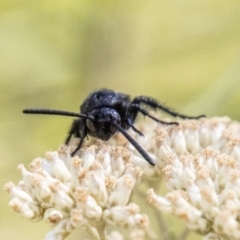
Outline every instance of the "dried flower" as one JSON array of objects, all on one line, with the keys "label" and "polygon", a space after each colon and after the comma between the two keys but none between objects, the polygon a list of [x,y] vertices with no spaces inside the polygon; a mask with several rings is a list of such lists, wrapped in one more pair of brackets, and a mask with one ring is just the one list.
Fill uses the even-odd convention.
[{"label": "dried flower", "polygon": [[[149,227],[148,215],[140,212],[140,206],[131,200],[131,196],[138,194],[135,190],[137,185],[140,189],[148,179],[164,179],[167,187],[167,193],[163,195],[158,193],[156,189],[151,188],[147,190],[147,203],[152,205],[159,211],[174,215],[183,221],[189,229],[204,236],[203,240],[218,239],[240,239],[240,124],[225,117],[219,118],[181,121],[179,126],[167,126],[151,124],[144,124],[139,126],[146,137],[142,137],[133,132],[132,135],[144,148],[155,161],[155,167],[149,165],[121,135],[117,135],[104,144],[97,140],[90,140],[75,157],[69,156],[79,141],[73,140],[69,146],[62,145],[57,152],[47,152],[45,158],[37,158],[32,161],[29,172],[22,164],[18,165],[23,177],[17,186],[10,182],[5,185],[4,189],[10,194],[11,200],[9,205],[24,218],[34,221],[38,221],[42,219],[54,229],[45,236],[47,240],[63,239],[76,228],[80,228],[88,232],[92,239],[124,239],[124,234],[116,231],[106,233],[106,227],[111,226],[119,229],[124,228],[129,230],[128,239],[161,239]],[[165,228],[163,236],[168,234]],[[163,222],[159,222],[160,227]]]}]

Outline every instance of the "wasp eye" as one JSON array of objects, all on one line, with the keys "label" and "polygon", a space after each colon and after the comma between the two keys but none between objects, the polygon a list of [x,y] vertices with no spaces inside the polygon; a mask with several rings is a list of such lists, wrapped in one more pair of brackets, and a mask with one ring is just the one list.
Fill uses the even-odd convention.
[{"label": "wasp eye", "polygon": [[99,101],[101,99],[101,95],[100,94],[96,94],[95,97],[95,99]]},{"label": "wasp eye", "polygon": [[89,120],[87,120],[86,123],[89,130],[93,133],[97,132],[96,131],[95,127],[93,122]]}]

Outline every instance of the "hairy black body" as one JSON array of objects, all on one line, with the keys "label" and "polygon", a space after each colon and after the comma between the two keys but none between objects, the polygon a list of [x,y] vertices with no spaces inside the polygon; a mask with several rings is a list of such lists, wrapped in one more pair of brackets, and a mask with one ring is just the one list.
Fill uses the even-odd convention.
[{"label": "hairy black body", "polygon": [[140,113],[149,117],[155,121],[164,124],[173,124],[178,125],[178,122],[165,122],[151,115],[144,107],[148,107],[155,110],[159,109],[175,117],[179,117],[183,119],[197,119],[205,116],[203,115],[193,117],[178,113],[163,105],[151,97],[141,96],[135,97],[131,102],[130,96],[123,93],[112,91],[114,90],[103,89],[94,92],[89,95],[80,107],[80,114],[71,112],[57,110],[43,109],[29,109],[23,110],[23,113],[32,114],[62,115],[65,116],[74,116],[79,118],[74,120],[68,134],[65,142],[67,145],[73,135],[80,139],[78,146],[71,155],[74,156],[81,147],[85,138],[88,134],[105,141],[109,139],[118,131],[122,133],[126,138],[130,142],[149,164],[154,165],[153,161],[149,155],[126,131],[130,128],[142,136],[144,135],[133,125],[139,112]]}]

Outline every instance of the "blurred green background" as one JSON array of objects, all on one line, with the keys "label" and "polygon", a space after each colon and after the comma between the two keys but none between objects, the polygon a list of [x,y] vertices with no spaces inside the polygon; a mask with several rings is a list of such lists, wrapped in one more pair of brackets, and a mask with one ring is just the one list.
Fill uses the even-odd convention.
[{"label": "blurred green background", "polygon": [[[239,103],[240,95],[240,1],[211,0],[179,1],[166,0],[140,1],[112,1],[108,0],[96,1],[87,0],[71,1],[64,0],[56,1],[31,1],[22,0],[18,1],[0,1],[0,96],[1,118],[0,130],[1,144],[1,173],[0,182],[2,187],[8,181],[18,182],[22,178],[16,169],[19,163],[28,164],[33,158],[44,155],[47,150],[56,149],[63,141],[72,119],[63,117],[27,116],[22,114],[22,109],[33,107],[51,108],[74,111],[79,111],[79,106],[89,92],[104,87],[124,92],[133,96],[140,95],[149,95],[189,115],[207,114],[208,116],[227,115],[236,120],[240,119]],[[9,195],[2,190],[0,204],[0,239],[42,239],[49,229],[43,222],[34,224],[22,219],[8,207]],[[80,239],[76,233],[67,239]]]}]

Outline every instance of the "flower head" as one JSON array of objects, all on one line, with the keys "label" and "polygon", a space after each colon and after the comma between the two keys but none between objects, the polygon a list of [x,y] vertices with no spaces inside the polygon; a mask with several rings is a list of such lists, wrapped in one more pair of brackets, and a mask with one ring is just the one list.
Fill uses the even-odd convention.
[{"label": "flower head", "polygon": [[119,232],[106,233],[106,226],[129,229],[129,239],[158,239],[149,227],[149,215],[140,213],[140,206],[130,199],[132,195],[137,194],[135,190],[137,185],[145,183],[147,179],[164,179],[167,187],[167,193],[163,195],[152,188],[147,190],[147,203],[152,205],[159,211],[171,214],[182,220],[190,230],[204,235],[204,239],[240,239],[240,124],[225,117],[219,118],[180,121],[179,126],[169,126],[146,124],[139,126],[146,136],[142,137],[135,133],[130,133],[140,145],[142,145],[155,162],[155,167],[148,164],[138,153],[121,135],[117,135],[104,144],[98,140],[91,140],[79,151],[78,155],[71,157],[70,153],[75,149],[78,143],[77,139],[72,141],[69,146],[62,145],[57,152],[47,152],[45,158],[36,158],[32,162],[28,171],[22,164],[18,165],[23,177],[17,186],[10,182],[4,187],[11,197],[10,206],[23,217],[33,221],[38,221],[42,219],[54,229],[46,235],[46,240],[63,239],[76,228],[84,229],[95,239],[123,239],[123,235]]},{"label": "flower head", "polygon": [[130,197],[138,179],[142,176],[142,172],[141,168],[135,165],[129,160],[130,155],[124,148],[120,147],[114,149],[106,146],[99,147],[93,146],[84,149],[79,156],[71,157],[70,152],[76,142],[68,147],[63,145],[57,152],[47,152],[45,158],[37,158],[32,161],[29,172],[22,164],[18,165],[24,179],[16,186],[12,183],[5,184],[5,188],[9,193],[11,197],[10,206],[24,217],[33,221],[43,220],[53,227],[53,231],[48,234],[46,239],[62,239],[70,233],[75,228],[82,228],[86,229],[99,227],[99,221],[104,225],[110,225],[120,227],[145,229],[148,225],[148,219],[146,215],[140,213],[139,207],[135,204],[130,202]]},{"label": "flower head", "polygon": [[198,121],[183,121],[180,126],[176,127],[157,128],[156,141],[157,148],[155,152],[157,161],[156,165],[157,171],[165,180],[168,188],[168,192],[165,197],[157,195],[152,188],[148,190],[148,203],[152,204],[159,210],[164,212],[173,214],[184,221],[189,229],[207,236],[217,235],[217,239],[221,237],[224,239],[240,239],[240,177],[240,124],[234,123],[227,118],[214,118],[212,119],[202,119]]}]

